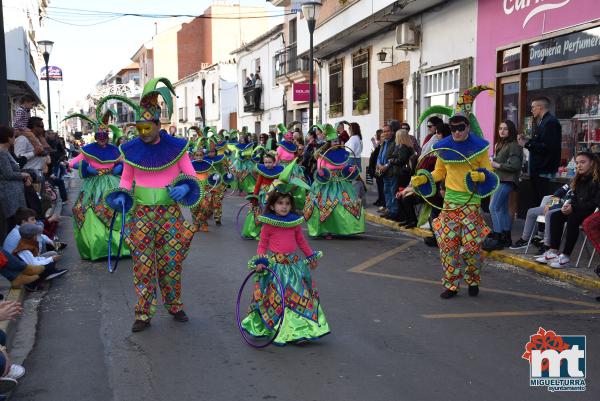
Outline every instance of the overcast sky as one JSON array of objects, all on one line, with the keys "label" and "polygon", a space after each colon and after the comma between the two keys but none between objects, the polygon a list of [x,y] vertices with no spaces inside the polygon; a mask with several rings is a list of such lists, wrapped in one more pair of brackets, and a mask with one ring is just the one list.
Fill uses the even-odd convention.
[{"label": "overcast sky", "polygon": [[[188,21],[192,18],[180,18],[158,19],[134,17],[123,17],[107,22],[108,17],[96,17],[82,16],[72,9],[131,13],[184,14],[201,15],[206,8],[212,4],[213,0],[105,0],[101,1],[81,0],[51,0],[48,14],[51,19],[46,19],[43,29],[37,36],[38,41],[44,39],[55,41],[49,64],[60,67],[63,71],[64,81],[62,85],[61,101],[65,108],[74,107],[76,101],[83,99],[99,81],[109,73],[129,64],[130,58],[142,44],[152,38],[157,22],[159,32],[179,23]],[[277,10],[264,0],[227,1],[227,3],[240,3],[244,5],[267,5],[270,11]],[[72,10],[61,10],[57,8],[66,8]],[[76,26],[71,24],[85,25]]]}]

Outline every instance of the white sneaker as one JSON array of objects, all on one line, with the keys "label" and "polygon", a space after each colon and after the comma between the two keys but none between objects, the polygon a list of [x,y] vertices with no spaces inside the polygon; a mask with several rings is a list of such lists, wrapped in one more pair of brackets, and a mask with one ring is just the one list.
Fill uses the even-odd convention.
[{"label": "white sneaker", "polygon": [[570,258],[567,255],[561,254],[556,260],[549,264],[550,267],[558,269],[569,267]]},{"label": "white sneaker", "polygon": [[536,258],[535,259],[536,262],[543,263],[549,263],[553,262],[557,259],[559,255],[557,255],[554,251],[550,250],[548,250],[542,255]]},{"label": "white sneaker", "polygon": [[25,369],[23,366],[16,364],[12,364],[8,373],[5,377],[11,378],[17,380],[25,375]]}]

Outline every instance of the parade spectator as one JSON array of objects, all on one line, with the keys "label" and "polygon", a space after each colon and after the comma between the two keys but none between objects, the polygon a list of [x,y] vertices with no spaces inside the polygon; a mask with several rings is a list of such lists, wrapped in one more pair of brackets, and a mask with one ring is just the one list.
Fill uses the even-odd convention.
[{"label": "parade spectator", "polygon": [[402,122],[400,128],[406,130],[409,135],[413,145],[413,148],[417,156],[417,157],[421,155],[422,150],[419,144],[418,140],[414,135],[410,134],[411,128],[411,127],[408,123],[404,122]]},{"label": "parade spectator", "polygon": [[[27,173],[21,171],[19,166],[10,153],[10,148],[14,143],[14,132],[11,128],[0,126],[0,206],[2,210],[3,218],[12,222],[13,217],[19,207],[25,207],[26,205],[24,190],[24,181],[30,177]],[[13,224],[8,224],[8,229]]]},{"label": "parade spectator", "polygon": [[523,158],[523,151],[517,140],[517,132],[516,127],[513,122],[509,120],[505,120],[499,125],[498,134],[498,139],[495,145],[494,155],[491,164],[499,178],[500,182],[499,186],[491,198],[489,209],[491,215],[493,226],[493,230],[484,243],[483,249],[487,251],[499,250],[512,245],[511,233],[513,218],[509,211],[509,203],[510,193],[517,189]]},{"label": "parade spectator", "polygon": [[371,141],[373,146],[373,150],[371,154],[369,159],[368,174],[375,178],[378,194],[378,199],[372,204],[379,207],[379,211],[385,209],[385,199],[383,179],[380,175],[376,174],[377,159],[378,157],[381,144],[381,138],[383,131],[382,129],[377,129],[375,136],[371,137]]},{"label": "parade spectator", "polygon": [[31,266],[45,266],[44,271],[40,275],[40,279],[50,280],[60,276],[68,272],[68,269],[60,269],[56,268],[56,262],[62,257],[54,252],[48,252],[41,255],[39,251],[39,237],[43,231],[42,227],[37,224],[26,223],[20,226],[19,231],[21,238],[17,246],[12,253],[25,263]]},{"label": "parade spectator", "polygon": [[344,128],[344,122],[339,122],[336,129],[337,130],[338,138],[341,144],[345,144],[349,139],[350,137],[348,133]]},{"label": "parade spectator", "polygon": [[13,122],[12,127],[16,130],[23,131],[28,129],[28,122],[31,115],[31,110],[36,104],[36,99],[32,96],[27,94],[22,96],[20,100],[20,104],[15,111],[13,118]]},{"label": "parade spectator", "polygon": [[436,136],[438,131],[438,127],[442,126],[444,124],[442,119],[436,116],[431,116],[427,121],[427,133],[423,141],[422,152],[420,156],[424,156],[431,151],[432,147],[438,140],[438,136]]},{"label": "parade spectator", "polygon": [[[535,261],[548,264],[554,268],[562,268],[567,267],[570,261],[570,256],[579,236],[580,226],[587,217],[591,215],[600,204],[600,168],[597,156],[589,152],[579,152],[576,157],[576,175],[571,184],[573,196],[564,203],[559,212],[552,214],[550,221],[550,249]],[[563,251],[559,255],[559,247],[561,243],[564,222],[566,225],[566,239]]]},{"label": "parade spectator", "polygon": [[317,147],[317,135],[315,131],[310,131],[307,136],[307,142],[304,151],[302,159],[302,165],[304,169],[305,178],[310,185],[312,182],[317,163],[314,154]]},{"label": "parade spectator", "polygon": [[384,124],[382,138],[383,141],[378,156],[376,170],[376,174],[383,176],[385,203],[386,201],[386,209],[382,212],[382,217],[387,218],[397,216],[398,211],[395,196],[398,178],[397,173],[398,170],[395,165],[390,164],[389,159],[395,151],[395,138],[394,133],[399,129],[400,125],[397,120],[392,120],[388,123]]},{"label": "parade spectator", "polygon": [[[7,341],[7,337],[5,332],[0,329],[0,388],[2,391],[0,394],[6,394],[17,385],[17,379],[19,379],[25,375],[25,368],[22,366],[17,364],[13,364],[6,348]],[[22,305],[18,302],[14,301],[0,301],[0,321],[14,320],[23,313]]]},{"label": "parade spectator", "polygon": [[361,158],[363,147],[361,130],[359,124],[355,122],[349,124],[349,138],[345,145],[350,151],[350,163],[356,166],[362,170],[362,165]]},{"label": "parade spectator", "polygon": [[11,284],[11,288],[19,289],[24,285],[30,284],[38,280],[40,275],[45,269],[41,266],[32,266],[28,265],[20,259],[4,250],[0,250],[0,275],[4,276]]},{"label": "parade spectator", "polygon": [[[550,243],[550,219],[552,214],[560,211],[564,203],[572,197],[572,190],[569,184],[565,184],[554,192],[553,196],[545,196],[539,206],[528,209],[522,234],[521,237],[509,248],[515,250],[528,247],[530,237],[531,242],[539,246],[540,250],[539,254],[543,254],[549,249]],[[544,231],[543,237],[531,237],[534,235],[533,231],[536,225],[537,218],[543,214],[545,218]]]},{"label": "parade spectator", "polygon": [[[24,224],[37,224],[43,227],[45,223],[36,221],[36,213],[34,210],[27,208],[19,208],[16,212],[14,217],[17,224],[10,232],[5,239],[2,246],[6,252],[12,253],[17,246],[21,238],[19,231],[20,226]],[[63,243],[55,242],[46,235],[43,234],[38,237],[39,243],[39,253],[43,253],[46,249],[51,250],[63,250],[67,245]]]},{"label": "parade spectator", "polygon": [[43,172],[47,167],[47,150],[45,150],[43,145],[48,143],[42,144],[39,139],[39,132],[43,137],[44,131],[44,124],[42,119],[38,117],[30,117],[27,127],[30,129],[21,132],[23,133],[15,139],[14,150],[17,160],[23,169],[35,171],[38,179],[42,176]]},{"label": "parade spectator", "polygon": [[[398,200],[399,212],[399,226],[409,229],[417,226],[417,218],[415,206],[425,202],[422,198],[414,193],[411,185],[409,185],[402,191],[400,191],[395,195]],[[441,122],[435,129],[435,135],[430,137],[427,143],[433,142],[434,143],[446,137],[451,135],[450,126]],[[438,184],[436,194],[427,199],[433,204],[441,208],[443,203],[443,184]],[[437,158],[432,154],[425,159],[419,163],[420,168],[430,171],[434,170]],[[425,243],[430,246],[437,245],[432,231],[431,237],[425,237]],[[439,209],[432,209],[431,214],[431,218],[435,218],[439,213]],[[442,119],[436,117],[440,122]]]},{"label": "parade spectator", "polygon": [[261,104],[262,85],[262,81],[259,73],[257,72],[254,77],[254,95],[253,93],[254,104],[255,108],[259,109]]},{"label": "parade spectator", "polygon": [[[388,160],[389,163],[395,168],[396,180],[396,186],[394,189],[394,200],[396,213],[388,215],[388,218],[406,223],[406,220],[402,220],[402,216],[400,216],[400,210],[395,196],[397,192],[403,190],[409,184],[412,173],[408,165],[410,157],[415,153],[412,141],[406,129],[400,129],[396,132],[395,139],[395,145],[394,150]],[[410,224],[414,227],[416,224],[416,220]]]},{"label": "parade spectator", "polygon": [[50,148],[50,155],[49,177],[48,177],[51,184],[55,186],[59,189],[61,199],[64,203],[68,201],[68,195],[63,177],[66,173],[66,162],[67,158],[66,151],[58,137],[57,133],[50,130],[46,132],[46,140]]},{"label": "parade spectator", "polygon": [[549,181],[557,172],[561,162],[561,151],[562,129],[559,121],[549,112],[550,100],[545,97],[537,97],[532,100],[531,106],[531,110],[533,118],[533,135],[531,139],[525,143],[524,147],[529,150],[529,158],[528,167],[531,186],[533,194],[533,200],[534,204],[539,204],[544,195],[549,192],[548,185]]}]

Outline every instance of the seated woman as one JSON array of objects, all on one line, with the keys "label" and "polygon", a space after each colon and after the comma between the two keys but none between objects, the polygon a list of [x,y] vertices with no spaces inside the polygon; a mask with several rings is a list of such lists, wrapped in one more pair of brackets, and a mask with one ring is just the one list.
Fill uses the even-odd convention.
[{"label": "seated woman", "polygon": [[[581,224],[600,204],[600,173],[599,162],[596,156],[590,152],[579,152],[576,157],[576,175],[571,184],[573,195],[571,199],[566,200],[559,212],[552,214],[550,221],[550,249],[535,261],[548,264],[554,268],[563,268],[568,267],[570,260],[570,255],[577,241]],[[563,225],[566,221],[566,240],[563,252],[559,254],[559,247],[562,239]]]},{"label": "seated woman", "polygon": [[544,197],[540,206],[528,209],[524,226],[521,236],[514,244],[509,247],[514,250],[526,248],[533,233],[536,224],[537,216],[545,215],[545,224],[544,235],[542,239],[543,242],[539,245],[541,255],[548,250],[550,245],[550,231],[551,223],[550,219],[553,213],[559,212],[566,201],[572,197],[573,192],[569,184],[565,184],[554,192],[552,196]]}]

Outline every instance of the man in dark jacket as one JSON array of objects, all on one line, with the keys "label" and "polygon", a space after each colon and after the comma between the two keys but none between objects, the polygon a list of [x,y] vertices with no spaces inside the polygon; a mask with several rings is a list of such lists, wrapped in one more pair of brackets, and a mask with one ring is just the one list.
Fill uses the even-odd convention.
[{"label": "man in dark jacket", "polygon": [[398,214],[398,206],[395,197],[395,191],[397,187],[398,174],[398,167],[390,163],[390,158],[394,152],[395,148],[395,133],[400,127],[400,123],[396,120],[392,120],[383,126],[382,142],[377,160],[376,173],[383,177],[385,201],[387,210],[382,217],[389,218],[396,218]]},{"label": "man in dark jacket", "polygon": [[534,120],[534,132],[532,138],[525,144],[525,148],[529,150],[529,174],[535,205],[539,205],[543,197],[549,193],[548,184],[549,180],[554,177],[560,165],[561,159],[561,150],[562,128],[558,120],[549,112],[550,100],[545,97],[537,97],[532,100],[531,106],[531,110]]}]

